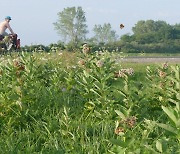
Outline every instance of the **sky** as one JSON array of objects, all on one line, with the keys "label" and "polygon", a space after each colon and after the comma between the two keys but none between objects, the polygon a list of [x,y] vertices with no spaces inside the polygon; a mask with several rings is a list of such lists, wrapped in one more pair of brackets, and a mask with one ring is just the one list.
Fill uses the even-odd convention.
[{"label": "sky", "polygon": [[[21,45],[37,45],[39,44],[48,45],[52,43],[57,43],[61,38],[57,33],[54,27],[53,23],[57,21],[58,18],[57,13],[62,12],[64,8],[71,7],[76,7],[81,6],[85,12],[89,33],[87,37],[91,37],[94,35],[92,30],[95,24],[98,25],[98,24],[102,25],[105,23],[110,23],[113,30],[115,30],[118,35],[121,36],[128,33],[132,34],[132,29],[139,20],[147,20],[151,19],[156,21],[161,20],[165,21],[169,24],[173,25],[179,23],[180,23],[180,0],[0,0],[0,21],[4,20],[5,16],[11,16],[12,20],[10,23],[11,27],[21,40]],[[118,25],[122,23],[125,25],[125,29],[120,29]],[[7,30],[8,34],[10,32]]]}]

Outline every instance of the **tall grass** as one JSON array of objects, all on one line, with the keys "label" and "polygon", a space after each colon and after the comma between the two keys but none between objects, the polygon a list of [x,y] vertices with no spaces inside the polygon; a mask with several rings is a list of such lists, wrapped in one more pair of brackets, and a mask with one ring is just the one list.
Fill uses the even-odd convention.
[{"label": "tall grass", "polygon": [[[179,126],[178,122],[179,118],[179,66],[159,65],[128,64],[116,63],[113,53],[104,52],[100,53],[87,54],[63,52],[61,53],[23,53],[1,57],[2,61],[0,67],[0,153],[83,153],[160,153],[179,153]],[[177,125],[172,124],[171,117],[176,117]],[[176,130],[176,134],[172,134],[170,130]]]}]

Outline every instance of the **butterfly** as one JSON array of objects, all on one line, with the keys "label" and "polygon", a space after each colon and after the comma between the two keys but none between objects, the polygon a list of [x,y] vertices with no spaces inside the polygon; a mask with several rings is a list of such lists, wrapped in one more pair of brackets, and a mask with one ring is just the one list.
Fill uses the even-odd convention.
[{"label": "butterfly", "polygon": [[122,24],[120,24],[120,27],[122,30],[125,26]]}]

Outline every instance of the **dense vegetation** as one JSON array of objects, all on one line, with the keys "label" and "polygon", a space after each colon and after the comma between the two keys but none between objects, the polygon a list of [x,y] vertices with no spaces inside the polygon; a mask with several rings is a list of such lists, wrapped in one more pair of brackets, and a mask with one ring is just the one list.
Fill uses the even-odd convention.
[{"label": "dense vegetation", "polygon": [[27,46],[23,47],[22,50],[32,51],[39,50],[46,50],[47,52],[58,49],[62,50],[65,49],[69,51],[77,50],[80,49],[83,43],[88,43],[90,46],[92,51],[95,51],[107,49],[109,51],[114,51],[126,53],[180,53],[180,24],[172,25],[167,24],[165,21],[158,21],[149,20],[145,21],[140,21],[132,28],[133,32],[133,35],[127,34],[120,37],[122,38],[118,38],[115,31],[113,31],[110,24],[104,24],[103,26],[99,25],[95,25],[94,29],[95,33],[95,36],[91,38],[87,39],[80,39],[80,40],[73,43],[73,41],[67,42],[66,43],[61,41],[58,41],[60,42],[55,44],[51,44],[48,46],[41,45]]},{"label": "dense vegetation", "polygon": [[134,34],[132,35],[123,35],[121,39],[123,43],[122,44],[124,50],[128,52],[161,52],[161,53],[165,52],[169,52],[173,53],[176,52],[180,52],[180,45],[179,47],[180,41],[180,24],[172,25],[167,24],[165,21],[158,21],[149,20],[145,21],[139,21],[132,29]]},{"label": "dense vegetation", "polygon": [[170,66],[168,63],[157,65],[139,65],[137,69],[133,63],[132,67],[128,67],[120,62],[117,63],[117,54],[103,51],[87,54],[89,49],[85,47],[84,54],[69,52],[53,52],[48,53],[42,52],[32,52],[28,53],[24,52],[17,54],[1,56],[0,74],[0,153],[80,153],[134,153],[138,154],[143,153],[151,154],[159,153],[176,154],[180,153],[180,73],[178,64]]},{"label": "dense vegetation", "polygon": [[[99,25],[95,24],[93,29],[94,35],[90,38],[86,38],[86,34],[90,31],[87,30],[88,25],[86,23],[86,18],[85,13],[81,7],[69,7],[58,13],[58,19],[56,23],[54,23],[55,28],[60,35],[62,39],[60,45],[64,44],[66,45],[66,48],[71,50],[75,48],[79,48],[82,43],[86,42],[90,44],[93,48],[93,50],[98,50],[102,48],[108,48],[109,51],[117,51],[129,53],[175,53],[180,52],[180,24],[171,25],[163,21],[145,20],[138,21],[132,29],[133,34],[126,34],[120,37],[117,34],[112,28],[110,23],[104,23],[103,25]],[[126,28],[121,22],[119,30]]]}]

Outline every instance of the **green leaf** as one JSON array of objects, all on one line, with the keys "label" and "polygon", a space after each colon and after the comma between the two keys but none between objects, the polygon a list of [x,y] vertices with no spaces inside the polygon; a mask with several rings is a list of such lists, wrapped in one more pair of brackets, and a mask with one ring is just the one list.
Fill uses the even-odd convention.
[{"label": "green leaf", "polygon": [[81,78],[83,79],[84,83],[88,84],[88,83],[85,77]]},{"label": "green leaf", "polygon": [[132,139],[128,139],[126,140],[126,144],[129,146],[134,143],[135,139],[133,137]]},{"label": "green leaf", "polygon": [[105,81],[108,80],[108,79],[113,77],[114,75],[114,73],[111,73],[105,77]]},{"label": "green leaf", "polygon": [[176,127],[177,126],[180,130],[180,119],[178,119]]},{"label": "green leaf", "polygon": [[117,146],[116,145],[112,147],[111,150],[109,150],[107,151],[111,154],[124,154],[126,150],[126,148],[121,148],[123,147]]},{"label": "green leaf", "polygon": [[177,109],[180,110],[180,103],[170,98],[169,100],[168,98],[169,101],[175,104]]},{"label": "green leaf", "polygon": [[152,147],[148,145],[144,145],[146,148],[147,149],[151,151],[152,151],[153,154],[160,154],[153,149],[155,148],[152,148]]},{"label": "green leaf", "polygon": [[124,148],[127,148],[128,145],[124,142],[120,140],[116,139],[110,139],[110,142],[115,145],[117,145]]},{"label": "green leaf", "polygon": [[85,76],[85,77],[89,77],[89,73],[88,72],[84,70],[83,72]]},{"label": "green leaf", "polygon": [[102,118],[101,112],[100,114],[99,112],[95,110],[94,113],[96,117]]},{"label": "green leaf", "polygon": [[180,95],[179,92],[176,96],[177,99],[180,100]]},{"label": "green leaf", "polygon": [[156,147],[158,151],[162,153],[163,151],[162,146],[162,142],[161,144],[160,140],[157,140],[156,143]]},{"label": "green leaf", "polygon": [[118,92],[126,98],[127,96],[128,95],[124,92],[120,90]]},{"label": "green leaf", "polygon": [[162,106],[163,111],[164,111],[175,124],[177,124],[177,119],[174,113],[173,114],[174,110],[171,109],[166,107]]},{"label": "green leaf", "polygon": [[114,111],[123,119],[127,118],[126,117],[121,111],[117,110]]},{"label": "green leaf", "polygon": [[111,143],[119,146],[123,148],[126,148],[132,144],[133,144],[135,139],[127,139],[125,142],[121,140],[115,139],[110,139],[110,141]]},{"label": "green leaf", "polygon": [[79,81],[77,81],[79,84],[85,87],[87,86],[83,83]]},{"label": "green leaf", "polygon": [[176,79],[180,79],[179,72],[179,67],[177,65],[176,67],[174,66],[171,67],[175,73],[175,75]]},{"label": "green leaf", "polygon": [[102,85],[99,81],[95,81],[94,84],[94,85],[97,89],[102,90],[103,89]]},{"label": "green leaf", "polygon": [[160,123],[157,123],[158,126],[165,129],[166,130],[172,133],[177,135],[177,129],[174,128],[168,125]]},{"label": "green leaf", "polygon": [[102,96],[98,93],[98,92],[93,89],[90,89],[90,91],[94,93],[100,97]]}]

